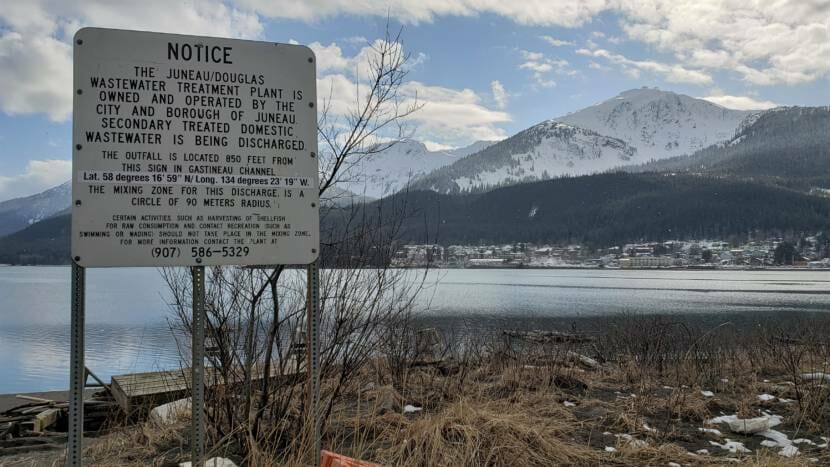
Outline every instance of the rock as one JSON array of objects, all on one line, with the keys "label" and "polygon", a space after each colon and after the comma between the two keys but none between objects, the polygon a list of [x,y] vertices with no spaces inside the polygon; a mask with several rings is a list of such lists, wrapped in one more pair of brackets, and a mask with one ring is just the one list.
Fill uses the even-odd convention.
[{"label": "rock", "polygon": [[[220,457],[215,457],[205,461],[205,467],[237,467],[235,463],[229,459]],[[189,462],[180,463],[179,466],[182,467],[192,467],[192,462],[188,461]]]},{"label": "rock", "polygon": [[150,421],[159,425],[169,425],[175,423],[180,419],[190,417],[191,413],[191,398],[184,398],[155,407],[150,411],[149,418]]}]

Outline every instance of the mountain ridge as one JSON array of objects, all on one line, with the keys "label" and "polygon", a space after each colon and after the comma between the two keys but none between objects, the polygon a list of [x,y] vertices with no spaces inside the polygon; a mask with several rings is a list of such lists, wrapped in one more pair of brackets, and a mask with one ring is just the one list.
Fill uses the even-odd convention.
[{"label": "mountain ridge", "polygon": [[15,198],[0,202],[0,237],[11,234],[33,224],[50,217],[68,208],[71,202],[71,182],[69,181],[36,194],[23,197]]},{"label": "mountain ridge", "polygon": [[[728,109],[708,101],[666,91],[644,88],[625,91],[612,98],[564,116],[544,121],[523,130],[496,144],[439,169],[415,181],[414,186],[423,189],[433,189],[444,193],[487,190],[496,187],[563,176],[585,175],[613,170],[624,165],[645,163],[650,160],[666,158],[685,152],[701,149],[729,138],[758,112]],[[580,133],[583,138],[574,138],[574,133]]]}]

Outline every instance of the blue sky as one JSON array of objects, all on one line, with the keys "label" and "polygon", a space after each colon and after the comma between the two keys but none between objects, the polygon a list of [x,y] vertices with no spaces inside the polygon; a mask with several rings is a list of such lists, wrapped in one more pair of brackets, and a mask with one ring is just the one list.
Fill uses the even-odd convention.
[{"label": "blue sky", "polygon": [[393,28],[403,27],[403,46],[412,56],[405,96],[417,95],[424,108],[411,119],[416,138],[434,148],[461,146],[479,139],[501,139],[540,121],[588,106],[634,87],[652,86],[710,100],[731,108],[767,108],[777,105],[830,105],[830,8],[823,2],[807,0],[778,1],[774,4],[729,0],[615,0],[499,2],[484,0],[443,0],[439,2],[408,0],[313,0],[309,1],[277,0],[196,0],[182,3],[165,0],[90,2],[75,0],[6,0],[0,14],[0,200],[35,193],[69,178],[71,131],[71,35],[81,26],[112,27],[247,38],[282,42],[295,41],[313,46],[318,56],[320,96],[334,89],[334,102],[346,102],[366,46],[383,36],[389,14]]}]

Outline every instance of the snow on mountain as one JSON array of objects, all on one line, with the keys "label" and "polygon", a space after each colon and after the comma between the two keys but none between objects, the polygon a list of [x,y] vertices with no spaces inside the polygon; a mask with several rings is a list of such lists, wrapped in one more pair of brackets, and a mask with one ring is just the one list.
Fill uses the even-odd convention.
[{"label": "snow on mountain", "polygon": [[478,141],[468,146],[455,149],[431,151],[422,143],[414,140],[404,140],[381,152],[364,157],[345,172],[338,187],[353,193],[371,198],[378,198],[392,194],[404,188],[409,184],[429,173],[489,146],[495,142],[489,141]]},{"label": "snow on mountain", "polygon": [[625,165],[640,164],[656,159],[663,159],[692,152],[729,139],[746,119],[750,118],[755,112],[727,109],[707,101],[656,89],[643,88],[626,91],[611,99],[568,115],[542,123],[523,131],[504,141],[433,172],[418,182],[418,187],[447,192],[462,190],[479,190],[497,186],[551,178],[566,175],[583,175],[611,170]]},{"label": "snow on mountain", "polygon": [[626,91],[613,98],[554,120],[595,131],[601,134],[620,139],[637,149],[639,162],[688,154],[731,138],[745,119],[756,112],[728,109],[705,100],[650,88],[643,88]]},{"label": "snow on mountain", "polygon": [[593,131],[550,120],[536,125],[470,156],[463,158],[451,165],[437,170],[417,182],[417,187],[444,192],[472,191],[498,186],[545,179],[563,175],[581,175],[599,172],[631,162],[637,150],[622,140],[605,136]]},{"label": "snow on mountain", "polygon": [[67,182],[38,194],[0,202],[0,236],[7,235],[23,229],[30,225],[52,216],[69,208],[71,201],[71,182]]}]

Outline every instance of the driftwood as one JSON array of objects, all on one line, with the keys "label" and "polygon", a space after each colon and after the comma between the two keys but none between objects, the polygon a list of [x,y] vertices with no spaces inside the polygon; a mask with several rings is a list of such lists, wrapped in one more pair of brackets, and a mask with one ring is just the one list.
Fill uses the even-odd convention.
[{"label": "driftwood", "polygon": [[590,369],[595,369],[599,367],[599,364],[596,360],[581,354],[571,351],[567,351],[566,355],[566,359],[569,361],[578,363]]},{"label": "driftwood", "polygon": [[551,331],[533,330],[529,331],[515,330],[504,330],[502,335],[513,338],[540,343],[580,343],[593,342],[596,337],[583,333],[564,333],[557,331]]}]

